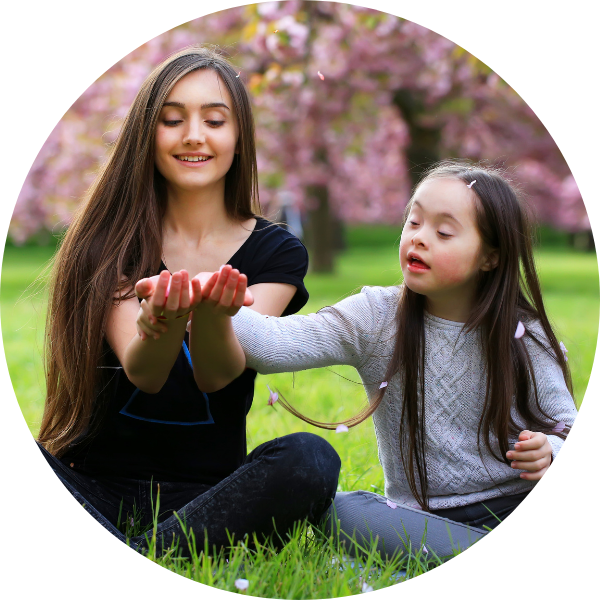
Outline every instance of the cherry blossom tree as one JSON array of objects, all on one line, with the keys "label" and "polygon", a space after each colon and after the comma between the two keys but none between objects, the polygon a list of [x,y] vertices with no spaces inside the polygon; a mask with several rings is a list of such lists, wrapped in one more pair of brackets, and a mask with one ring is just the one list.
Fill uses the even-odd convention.
[{"label": "cherry blossom tree", "polygon": [[484,64],[452,42],[407,20],[368,9],[337,3],[291,0],[250,5],[209,15],[166,32],[134,51],[102,75],[75,103],[57,125],[35,161],[18,200],[9,232],[17,243],[41,232],[58,232],[66,226],[118,133],[119,125],[140,84],[153,67],[171,53],[191,44],[208,43],[222,47],[236,64],[253,97],[256,119],[261,201],[270,215],[282,204],[294,206],[304,214],[313,267],[320,270],[332,269],[335,225],[339,222],[400,222],[412,186],[425,166],[442,157],[457,157],[503,162],[522,186],[541,221],[573,233],[591,229],[577,186],[560,152],[545,128],[517,93]]}]

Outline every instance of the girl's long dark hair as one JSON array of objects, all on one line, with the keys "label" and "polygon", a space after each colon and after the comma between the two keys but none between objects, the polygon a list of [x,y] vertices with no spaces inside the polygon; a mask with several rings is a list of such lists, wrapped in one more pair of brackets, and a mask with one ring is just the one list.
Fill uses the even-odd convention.
[{"label": "girl's long dark hair", "polygon": [[164,60],[145,80],[128,113],[109,159],[101,171],[65,235],[55,258],[51,277],[45,339],[46,399],[39,440],[51,453],[59,456],[74,442],[90,431],[92,415],[101,379],[99,375],[106,350],[104,338],[108,317],[112,304],[132,297],[134,285],[138,280],[155,274],[160,266],[162,242],[162,220],[166,207],[165,181],[155,167],[154,150],[156,129],[162,106],[173,87],[181,78],[195,70],[211,69],[221,78],[231,95],[239,128],[238,150],[225,181],[225,207],[232,220],[245,221],[259,212],[256,156],[253,117],[248,93],[232,65],[217,51],[202,47],[190,47]]},{"label": "girl's long dark hair", "polygon": [[[517,437],[522,428],[515,420],[511,411],[512,406],[530,429],[565,438],[569,428],[559,433],[552,431],[556,424],[540,407],[533,365],[524,340],[528,337],[556,360],[562,370],[568,389],[572,394],[572,384],[569,368],[546,313],[533,257],[531,228],[522,201],[502,170],[481,165],[472,166],[462,161],[444,161],[433,166],[419,183],[434,178],[449,178],[461,180],[466,184],[477,181],[471,188],[476,198],[477,225],[485,247],[498,253],[498,264],[493,270],[481,272],[478,284],[477,300],[464,326],[464,331],[480,330],[487,375],[485,399],[477,438],[499,462],[511,463],[505,457],[509,447],[509,437]],[[426,298],[402,284],[396,317],[397,331],[393,353],[387,368],[385,382],[397,374],[401,374],[403,390],[400,439],[402,462],[411,492],[424,510],[428,510],[428,485],[425,455],[425,320]],[[343,423],[349,426],[358,424],[373,414],[383,400],[386,391],[383,387],[367,408]],[[527,328],[524,337],[516,340],[515,332],[519,321],[524,323],[538,321],[546,339],[541,339]],[[316,426],[331,429],[340,423],[323,423],[305,417],[283,399],[282,405],[300,418]]]}]

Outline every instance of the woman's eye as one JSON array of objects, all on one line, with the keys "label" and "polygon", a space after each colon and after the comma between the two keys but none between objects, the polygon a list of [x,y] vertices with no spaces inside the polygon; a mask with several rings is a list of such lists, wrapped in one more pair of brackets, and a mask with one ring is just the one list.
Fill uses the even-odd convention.
[{"label": "woman's eye", "polygon": [[164,120],[163,123],[164,125],[169,127],[173,127],[182,122],[181,120]]},{"label": "woman's eye", "polygon": [[206,122],[209,126],[214,127],[218,127],[222,126],[225,122],[226,121],[220,120],[222,121],[212,120],[207,120]]}]

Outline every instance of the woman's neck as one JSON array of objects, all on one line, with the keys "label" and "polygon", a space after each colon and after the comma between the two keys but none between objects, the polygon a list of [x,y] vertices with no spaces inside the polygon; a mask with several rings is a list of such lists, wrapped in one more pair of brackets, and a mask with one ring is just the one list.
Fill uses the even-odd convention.
[{"label": "woman's neck", "polygon": [[230,228],[232,223],[226,211],[225,206],[223,190],[216,189],[204,192],[192,191],[168,190],[167,207],[163,221],[163,231],[166,236],[174,235],[185,240],[187,244],[200,243],[206,238]]}]

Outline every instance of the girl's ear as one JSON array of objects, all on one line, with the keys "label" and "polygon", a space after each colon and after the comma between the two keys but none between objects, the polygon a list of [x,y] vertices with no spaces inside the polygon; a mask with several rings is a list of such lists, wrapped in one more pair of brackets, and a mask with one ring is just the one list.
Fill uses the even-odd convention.
[{"label": "girl's ear", "polygon": [[499,258],[499,253],[497,249],[495,249],[487,252],[482,263],[481,267],[480,267],[482,271],[490,271],[494,269],[498,266]]}]

